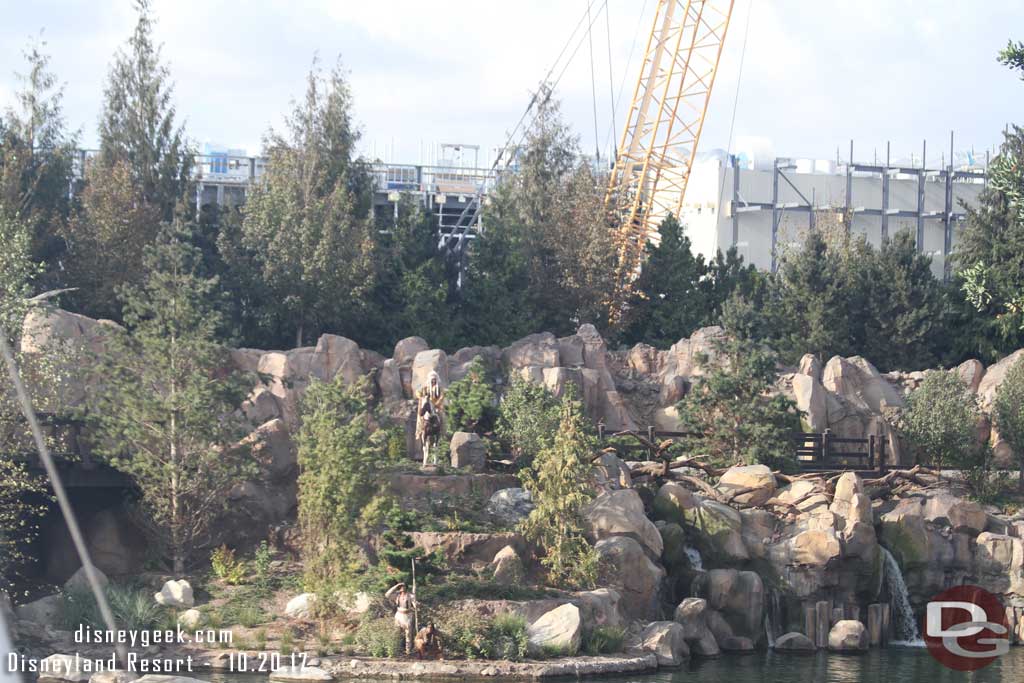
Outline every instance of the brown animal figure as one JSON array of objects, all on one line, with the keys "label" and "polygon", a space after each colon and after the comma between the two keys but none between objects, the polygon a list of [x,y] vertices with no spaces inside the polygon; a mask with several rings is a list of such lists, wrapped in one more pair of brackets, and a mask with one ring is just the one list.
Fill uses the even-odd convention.
[{"label": "brown animal figure", "polygon": [[414,639],[414,649],[419,659],[441,659],[443,654],[440,635],[434,624],[431,620],[427,625],[419,630]]}]

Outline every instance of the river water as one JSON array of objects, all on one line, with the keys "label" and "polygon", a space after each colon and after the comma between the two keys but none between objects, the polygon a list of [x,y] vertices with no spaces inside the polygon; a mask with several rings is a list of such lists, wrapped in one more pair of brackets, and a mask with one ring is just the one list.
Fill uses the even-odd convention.
[{"label": "river water", "polygon": [[[729,655],[713,660],[699,660],[679,670],[621,677],[603,677],[590,679],[607,683],[948,683],[968,681],[982,683],[1024,683],[1024,646],[1011,648],[1010,652],[998,661],[978,672],[964,673],[947,669],[932,658],[924,648],[891,648],[872,651],[866,654],[846,656],[823,653],[808,656],[782,655],[771,652],[761,652],[745,656]],[[267,683],[267,676],[232,674],[198,674],[199,678],[216,683]],[[492,683],[502,683],[501,679],[487,678]],[[393,683],[392,678],[376,683]]]}]

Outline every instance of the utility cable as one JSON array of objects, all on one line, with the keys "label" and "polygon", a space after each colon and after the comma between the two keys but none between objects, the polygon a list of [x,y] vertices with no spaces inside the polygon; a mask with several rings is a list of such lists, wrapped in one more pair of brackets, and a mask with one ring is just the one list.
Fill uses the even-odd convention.
[{"label": "utility cable", "polygon": [[[753,5],[753,0],[749,0],[745,24],[739,65],[737,79],[726,151],[727,157],[730,155],[739,97],[746,51],[749,28]],[[726,175],[723,168],[722,177],[717,205],[717,212],[720,217],[724,191],[725,179]],[[735,212],[737,207],[731,208]]]},{"label": "utility cable", "polygon": [[[595,145],[595,157],[598,163],[600,162],[600,147],[598,123],[597,109],[595,72],[592,31],[588,30],[587,34],[589,50],[590,68],[592,96],[592,102],[594,129]],[[588,4],[587,9],[587,19],[592,27],[593,23],[590,19],[590,0],[586,0]],[[605,4],[605,10],[607,13],[607,1]]]},{"label": "utility cable", "polygon": [[[606,39],[608,66],[609,99],[611,122],[611,128],[613,131],[617,130],[616,115],[616,103],[614,90],[612,66],[612,54],[610,30],[610,10],[606,2],[605,9]],[[614,165],[617,155],[617,149],[612,151],[610,163]]]}]

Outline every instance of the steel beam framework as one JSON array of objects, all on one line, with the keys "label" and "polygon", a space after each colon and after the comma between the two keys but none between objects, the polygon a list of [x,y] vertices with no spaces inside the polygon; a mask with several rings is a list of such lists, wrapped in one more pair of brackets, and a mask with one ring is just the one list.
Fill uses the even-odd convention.
[{"label": "steel beam framework", "polygon": [[610,307],[612,321],[616,322],[633,287],[647,240],[658,240],[658,226],[668,214],[679,215],[704,121],[733,7],[733,0],[659,0],[641,68],[606,193],[605,204],[612,226],[617,232],[618,259],[615,286]]}]

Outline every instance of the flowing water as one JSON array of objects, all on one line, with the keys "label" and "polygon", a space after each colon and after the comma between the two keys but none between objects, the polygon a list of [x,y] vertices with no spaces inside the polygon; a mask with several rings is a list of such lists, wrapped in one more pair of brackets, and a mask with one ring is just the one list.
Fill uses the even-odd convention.
[{"label": "flowing water", "polygon": [[703,571],[702,557],[698,549],[691,546],[685,546],[684,551],[689,561],[691,568],[698,571]]},{"label": "flowing water", "polygon": [[907,645],[915,647],[922,647],[923,643],[917,623],[910,604],[908,592],[899,566],[892,554],[886,548],[881,548],[884,560],[884,578],[890,598],[892,617],[892,623],[895,640]]},{"label": "flowing water", "polygon": [[[953,683],[957,682],[986,683],[1019,683],[1024,680],[1024,646],[1011,648],[1009,653],[981,671],[968,674],[951,670],[940,664],[923,648],[892,647],[874,650],[862,655],[834,655],[821,652],[814,655],[786,655],[763,651],[748,655],[728,655],[712,660],[697,660],[679,670],[664,670],[650,674],[584,679],[606,683]],[[267,675],[217,674],[196,674],[197,678],[214,683],[268,683]],[[510,679],[488,678],[489,683],[511,683]],[[390,679],[384,681],[363,681],[363,683],[395,683]]]}]

